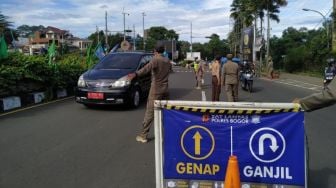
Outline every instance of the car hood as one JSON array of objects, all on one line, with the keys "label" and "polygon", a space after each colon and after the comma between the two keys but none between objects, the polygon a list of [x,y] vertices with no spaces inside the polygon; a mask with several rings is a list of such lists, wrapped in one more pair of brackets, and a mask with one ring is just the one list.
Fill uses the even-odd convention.
[{"label": "car hood", "polygon": [[89,70],[83,75],[84,79],[89,80],[110,79],[118,79],[132,72],[134,72],[134,70],[128,69],[92,69],[90,70]]}]

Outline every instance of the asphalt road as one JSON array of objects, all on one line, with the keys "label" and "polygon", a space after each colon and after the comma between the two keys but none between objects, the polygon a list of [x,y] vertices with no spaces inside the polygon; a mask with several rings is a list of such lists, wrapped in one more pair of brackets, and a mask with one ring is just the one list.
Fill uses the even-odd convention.
[{"label": "asphalt road", "polygon": [[[89,109],[74,102],[74,98],[14,113],[0,117],[0,188],[71,188],[75,187],[88,188],[134,188],[150,188],[155,187],[154,141],[144,144],[136,143],[135,137],[140,128],[145,109],[145,102],[137,109],[132,110],[117,106],[105,108]],[[336,188],[336,143],[334,136],[336,130],[334,113],[336,106],[305,114],[305,124],[309,150],[309,187],[316,188]],[[266,79],[256,79],[254,87],[254,92],[250,93],[240,90],[239,97],[240,101],[253,102],[290,102],[297,97],[302,97],[317,91],[298,85],[288,84],[285,79],[280,82]],[[211,96],[210,76],[207,72],[204,90],[194,90],[194,78],[192,73],[182,68],[176,68],[170,79],[170,92],[172,100],[202,100],[202,91],[204,91],[207,101]],[[221,100],[225,101],[224,91],[221,92]],[[150,136],[153,137],[153,129]]]}]

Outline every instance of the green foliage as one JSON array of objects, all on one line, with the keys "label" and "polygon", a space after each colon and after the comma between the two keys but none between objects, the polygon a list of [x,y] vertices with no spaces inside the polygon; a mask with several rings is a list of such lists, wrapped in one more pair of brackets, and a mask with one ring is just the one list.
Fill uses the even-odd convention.
[{"label": "green foliage", "polygon": [[86,66],[84,57],[81,57],[79,53],[75,54],[69,54],[64,56],[59,60],[53,64],[49,65],[47,56],[29,56],[19,53],[10,53],[7,59],[0,61],[0,96],[19,95],[36,91],[42,91],[73,87],[76,85],[78,77],[86,70]]},{"label": "green foliage", "polygon": [[286,71],[290,72],[290,73],[302,70],[302,64],[308,60],[309,58],[309,54],[305,48],[304,46],[299,46],[301,47],[294,48],[289,51],[285,61],[284,67]]},{"label": "green foliage", "polygon": [[148,32],[148,37],[146,43],[146,50],[150,50],[154,49],[157,41],[162,40],[169,40],[173,39],[178,40],[178,34],[173,30],[168,30],[164,27],[160,26],[158,27],[151,27]]},{"label": "green foliage", "polygon": [[331,50],[327,48],[327,42],[326,33],[325,29],[311,30],[304,28],[297,29],[290,27],[283,31],[282,38],[275,37],[271,38],[271,51],[271,55],[273,58],[274,64],[274,68],[279,69],[284,69],[290,72],[309,72],[314,73],[319,72],[320,75],[323,74],[323,69],[326,64],[326,59],[332,55],[328,53]]}]

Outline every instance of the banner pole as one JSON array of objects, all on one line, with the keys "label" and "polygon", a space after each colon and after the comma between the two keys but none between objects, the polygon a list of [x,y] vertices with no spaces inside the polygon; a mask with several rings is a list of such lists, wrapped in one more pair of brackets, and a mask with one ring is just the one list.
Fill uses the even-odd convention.
[{"label": "banner pole", "polygon": [[231,128],[230,132],[231,136],[230,134],[231,140],[231,157],[233,154],[233,129],[231,125],[230,130]]},{"label": "banner pole", "polygon": [[162,140],[161,133],[161,126],[162,122],[160,121],[161,119],[161,108],[157,107],[158,101],[155,101],[154,116],[154,127],[155,145],[155,163],[156,181],[156,188],[163,188],[163,182],[162,169],[163,171],[162,164],[162,147],[160,144],[162,143],[161,138]]}]

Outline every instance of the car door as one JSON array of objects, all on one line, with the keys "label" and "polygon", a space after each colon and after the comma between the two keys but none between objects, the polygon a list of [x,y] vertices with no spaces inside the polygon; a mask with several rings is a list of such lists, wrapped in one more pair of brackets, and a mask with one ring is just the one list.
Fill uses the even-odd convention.
[{"label": "car door", "polygon": [[[151,84],[151,73],[148,74],[139,78],[139,84],[142,91],[147,95],[149,91]],[[141,59],[140,61],[138,70],[142,68],[149,63],[152,58],[152,56],[150,55],[144,55]]]}]

